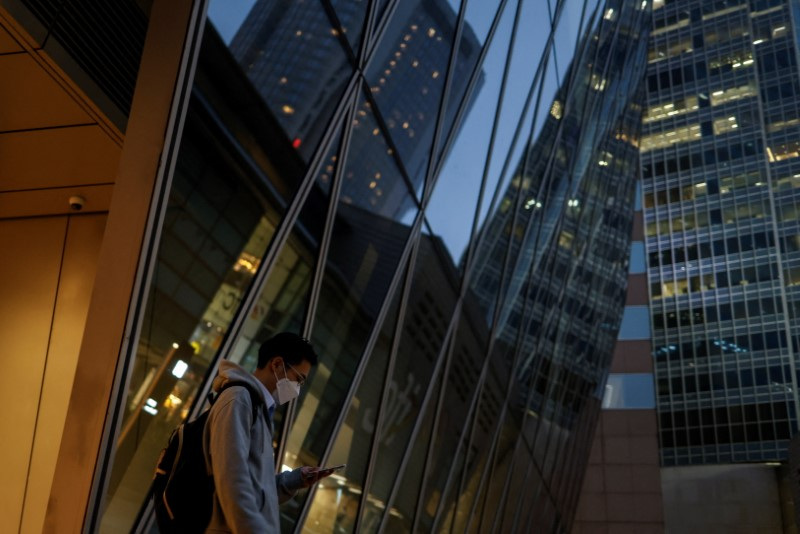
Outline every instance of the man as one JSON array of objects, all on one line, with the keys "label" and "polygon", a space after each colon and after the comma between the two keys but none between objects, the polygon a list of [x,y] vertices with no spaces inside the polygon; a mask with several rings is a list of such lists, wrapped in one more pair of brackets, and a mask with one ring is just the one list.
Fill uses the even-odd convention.
[{"label": "man", "polygon": [[291,498],[298,489],[309,487],[332,472],[308,466],[275,475],[272,439],[272,415],[276,406],[287,403],[297,396],[311,369],[317,362],[317,356],[309,342],[295,334],[284,332],[269,339],[260,346],[257,368],[252,374],[236,364],[228,361],[221,362],[218,376],[214,380],[212,388],[216,392],[220,392],[210,411],[203,438],[206,463],[213,475],[215,490],[211,520],[206,532],[263,533],[280,533],[279,504]]}]

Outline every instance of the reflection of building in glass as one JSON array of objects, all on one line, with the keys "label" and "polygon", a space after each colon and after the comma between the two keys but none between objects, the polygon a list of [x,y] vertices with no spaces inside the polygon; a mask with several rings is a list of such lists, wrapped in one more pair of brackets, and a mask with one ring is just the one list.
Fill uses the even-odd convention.
[{"label": "reflection of building in glass", "polygon": [[[582,475],[584,453],[590,444],[584,437],[591,434],[616,337],[625,293],[638,157],[638,143],[642,93],[638,88],[645,52],[636,8],[608,7],[606,18],[616,20],[618,25],[602,26],[597,35],[583,43],[580,59],[573,60],[535,143],[522,156],[494,215],[488,220],[476,256],[470,286],[489,322],[494,319],[498,351],[519,345],[519,360],[515,375],[515,409],[520,412],[523,428],[535,435],[531,440],[532,460],[538,466],[551,497],[560,507],[568,503],[556,487]],[[606,63],[596,63],[596,57],[608,58]],[[582,458],[577,464],[570,454]]]},{"label": "reflection of building in glass", "polygon": [[[231,44],[231,50],[251,81],[292,139],[295,147],[304,152],[307,145],[314,146],[329,119],[330,100],[338,97],[338,88],[346,79],[348,61],[336,39],[331,37],[330,23],[324,12],[308,1],[285,3],[268,0],[258,0]],[[353,127],[362,127],[375,101],[389,106],[381,126],[394,133],[392,142],[384,149],[401,163],[417,194],[420,194],[441,101],[441,93],[455,35],[456,14],[447,0],[400,2],[394,12],[393,23],[376,48],[369,68],[365,74],[372,99],[362,101],[353,118]],[[353,184],[342,200],[370,208],[379,206],[387,212],[406,213],[411,207],[411,200],[405,192],[407,185],[387,180],[381,174],[383,154],[376,154],[373,140],[368,136],[355,136],[349,148],[352,162],[344,177]],[[471,28],[464,26],[451,91],[456,97],[463,94],[472,68],[481,49]],[[337,13],[339,21],[345,29],[360,24],[363,7],[357,2],[345,2]],[[447,116],[450,124],[458,107],[456,101],[449,104]]]},{"label": "reflection of building in glass", "polygon": [[[154,0],[128,130],[121,132],[102,116],[104,83],[76,90],[60,70],[54,43],[81,43],[81,26],[71,26],[74,11],[25,11],[32,0],[8,0],[0,10],[0,63],[22,74],[2,82],[16,87],[20,113],[0,117],[2,153],[41,155],[0,159],[2,199],[41,198],[1,223],[3,249],[36,261],[3,263],[1,281],[20,279],[52,292],[3,291],[11,311],[38,309],[36,332],[28,325],[6,336],[21,348],[31,340],[58,340],[18,362],[26,372],[4,372],[4,386],[20,399],[20,441],[0,451],[15,460],[11,474],[20,530],[148,531],[151,469],[172,427],[200,411],[218,362],[224,357],[250,367],[260,340],[281,329],[300,331],[318,348],[320,360],[293,406],[275,413],[275,453],[280,466],[347,464],[346,468],[280,508],[286,532],[569,531],[612,341],[619,321],[631,211],[631,158],[638,131],[635,87],[644,55],[638,33],[650,16],[649,3],[552,1],[546,17],[536,2],[470,2],[462,15],[457,1],[261,1],[236,16],[245,22],[228,48],[209,22],[203,29],[204,3]],[[423,195],[452,192],[473,171],[444,158],[473,151],[485,160],[491,148],[496,161],[513,160],[511,176],[492,170],[456,202],[429,203]],[[455,265],[442,219],[482,232]],[[97,50],[55,47],[57,53],[77,55],[64,68],[97,61]],[[105,151],[53,150],[50,135],[75,148],[97,137]],[[522,160],[507,140],[517,131],[532,131]],[[35,100],[48,81],[70,85],[48,99]],[[86,209],[75,213],[67,201],[72,194],[86,195]],[[76,293],[85,294],[78,314],[69,307]],[[123,27],[125,14],[110,18],[109,28]],[[98,73],[76,73],[83,84]],[[519,38],[507,39],[516,24]]]},{"label": "reflection of building in glass", "polygon": [[[346,83],[349,76],[350,62],[339,44],[337,30],[331,28],[331,23],[324,10],[309,0],[292,2],[269,0],[257,0],[231,43],[230,50],[296,147],[314,147],[330,118],[328,111],[340,97],[340,86]],[[358,2],[345,2],[337,12],[342,26],[361,25],[363,6]]]},{"label": "reflection of building in glass", "polygon": [[668,1],[655,11],[648,70],[648,106],[644,112],[642,144],[643,184],[662,461],[665,466],[695,464],[785,460],[789,437],[797,430],[797,347],[800,294],[794,289],[798,279],[797,177],[800,173],[798,118],[799,87],[794,4],[784,1],[711,3]]}]

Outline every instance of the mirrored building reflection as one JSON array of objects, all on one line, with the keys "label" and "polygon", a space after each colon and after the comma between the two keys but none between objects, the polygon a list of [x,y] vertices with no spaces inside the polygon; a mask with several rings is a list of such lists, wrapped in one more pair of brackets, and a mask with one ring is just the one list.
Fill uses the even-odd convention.
[{"label": "mirrored building reflection", "polygon": [[[610,0],[407,1],[403,0],[194,2],[185,0],[185,39],[176,39],[177,80],[170,85],[157,134],[168,138],[151,159],[157,179],[140,205],[141,225],[117,336],[106,344],[120,348],[113,358],[80,352],[74,388],[100,384],[105,400],[92,406],[75,392],[68,402],[92,414],[87,423],[67,417],[46,520],[103,532],[154,531],[149,491],[153,464],[173,427],[200,412],[221,358],[254,369],[259,344],[280,330],[298,331],[311,340],[321,357],[297,401],[275,413],[274,448],[279,469],[345,463],[347,467],[280,508],[285,532],[568,532],[571,525],[624,305],[638,163],[651,3]],[[136,115],[157,115],[153,101],[133,99],[129,136],[148,125]],[[91,463],[72,497],[60,483],[82,469],[65,467],[76,458]],[[175,10],[155,1],[150,31],[163,31]],[[104,332],[100,308],[89,308],[86,339]],[[125,254],[110,254],[119,264],[101,264],[100,273],[121,272]],[[109,210],[108,232],[125,226]],[[151,56],[146,40],[141,69],[150,69]],[[88,455],[77,442],[97,444]],[[139,82],[158,81],[157,69]]]}]

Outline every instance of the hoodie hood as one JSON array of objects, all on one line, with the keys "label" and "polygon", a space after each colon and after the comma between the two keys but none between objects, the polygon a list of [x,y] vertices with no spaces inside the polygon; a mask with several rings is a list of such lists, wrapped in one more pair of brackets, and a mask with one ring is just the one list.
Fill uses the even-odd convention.
[{"label": "hoodie hood", "polygon": [[219,393],[224,386],[233,383],[245,383],[251,386],[252,391],[257,391],[265,405],[269,405],[264,395],[267,394],[266,387],[252,374],[237,364],[227,360],[220,361],[220,363],[218,375],[214,379],[212,383],[212,392]]}]

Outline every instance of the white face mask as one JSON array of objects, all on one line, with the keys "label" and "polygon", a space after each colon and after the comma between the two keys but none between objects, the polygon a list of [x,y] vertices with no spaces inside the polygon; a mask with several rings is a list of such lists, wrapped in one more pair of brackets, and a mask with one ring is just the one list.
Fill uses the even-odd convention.
[{"label": "white face mask", "polygon": [[276,397],[276,401],[278,405],[283,405],[298,397],[300,392],[300,384],[296,381],[290,381],[286,376],[286,371],[284,365],[284,377],[277,380],[275,393]]}]

